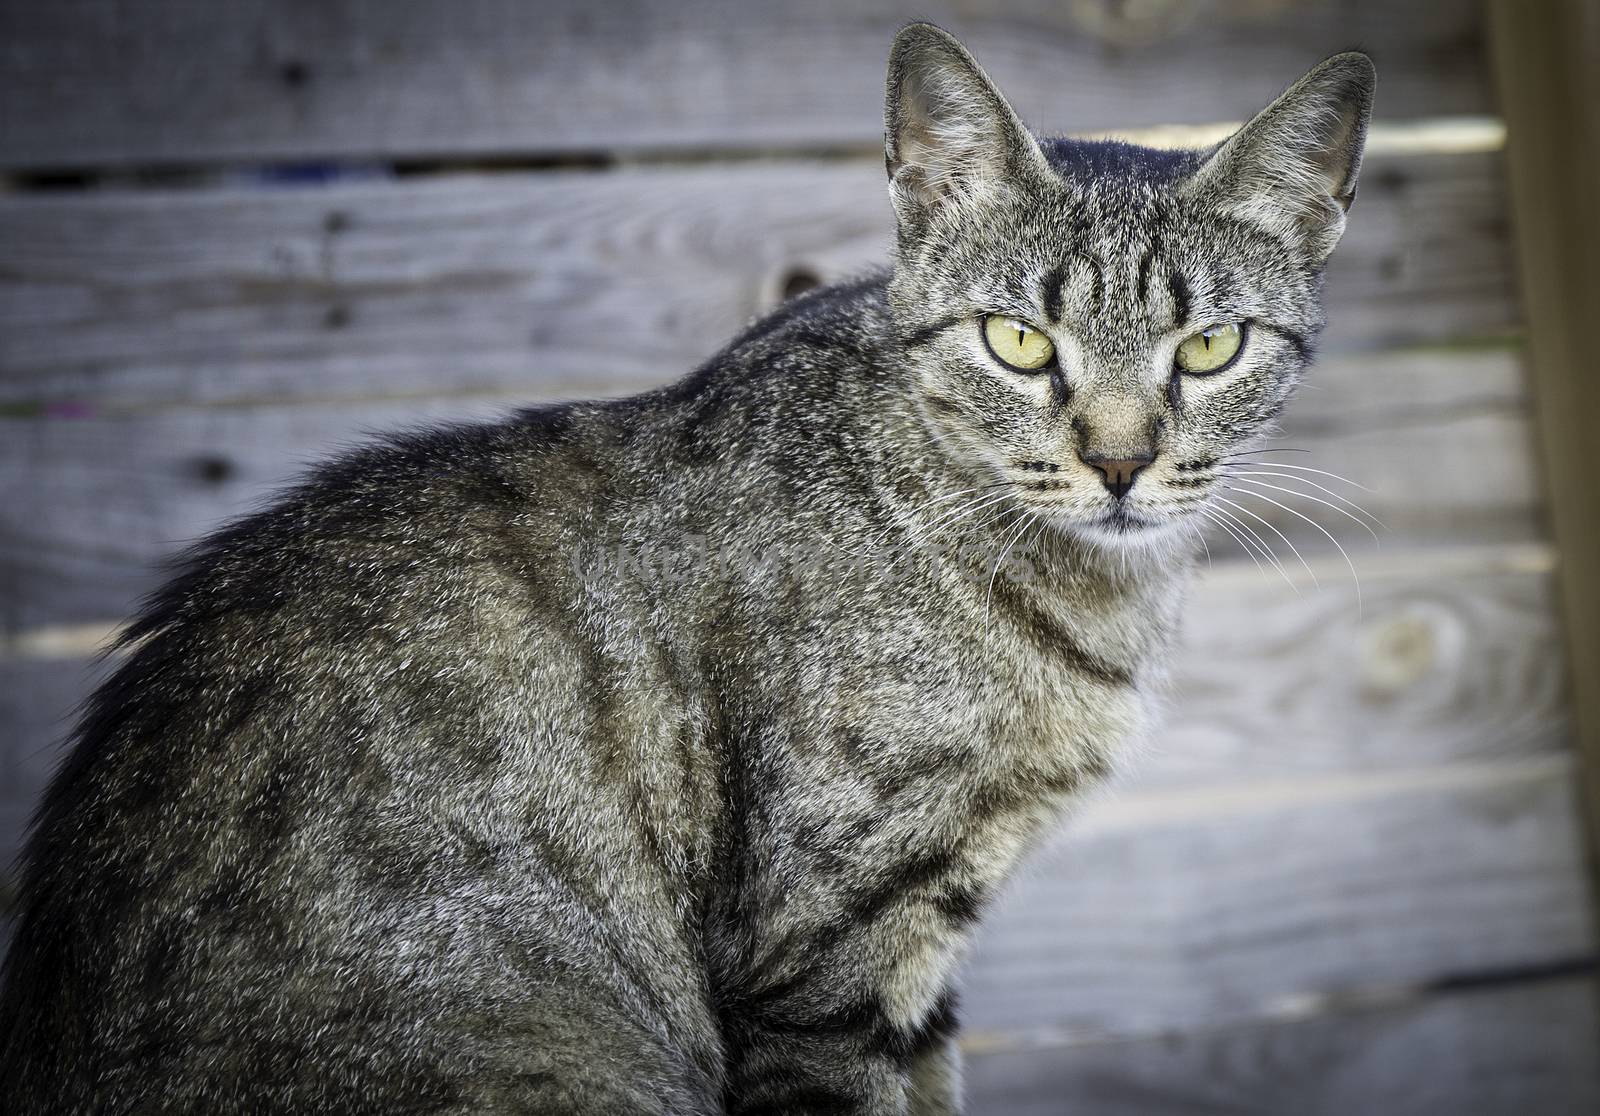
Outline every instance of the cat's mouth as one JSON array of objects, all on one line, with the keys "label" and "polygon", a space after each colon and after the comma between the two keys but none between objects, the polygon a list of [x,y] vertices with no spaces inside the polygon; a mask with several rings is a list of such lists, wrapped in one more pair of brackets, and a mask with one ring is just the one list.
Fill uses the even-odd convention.
[{"label": "cat's mouth", "polygon": [[1124,503],[1118,502],[1111,507],[1099,520],[1095,521],[1095,526],[1119,534],[1126,534],[1157,527],[1162,525],[1159,521],[1129,509]]}]

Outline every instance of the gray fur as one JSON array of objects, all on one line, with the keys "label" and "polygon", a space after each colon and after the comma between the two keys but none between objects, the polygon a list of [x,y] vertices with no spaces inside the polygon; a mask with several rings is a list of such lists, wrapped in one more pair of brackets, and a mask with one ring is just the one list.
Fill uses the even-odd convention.
[{"label": "gray fur", "polygon": [[[960,1110],[952,979],[984,902],[1063,809],[1150,728],[1202,514],[1230,454],[1264,432],[1302,374],[1320,325],[1319,274],[1353,192],[1373,79],[1363,55],[1330,58],[1217,152],[1160,153],[1118,144],[1034,140],[955,40],[922,23],[901,32],[890,60],[888,160],[901,235],[894,272],[813,293],[784,306],[683,382],[633,399],[530,410],[503,424],[402,435],[325,467],[271,508],[206,540],[130,631],[126,660],[89,708],[34,829],[0,1025],[0,1109],[9,1112],[953,1113]],[[981,338],[985,313],[1025,318],[1054,338],[1060,366],[1026,376],[997,365]],[[1224,320],[1251,323],[1244,357],[1219,376],[1177,377],[1171,353],[1183,335]],[[1139,452],[1155,456],[1121,502],[1082,457]],[[965,545],[971,565],[913,545],[929,539]],[[768,564],[724,560],[735,545],[781,553]]]}]

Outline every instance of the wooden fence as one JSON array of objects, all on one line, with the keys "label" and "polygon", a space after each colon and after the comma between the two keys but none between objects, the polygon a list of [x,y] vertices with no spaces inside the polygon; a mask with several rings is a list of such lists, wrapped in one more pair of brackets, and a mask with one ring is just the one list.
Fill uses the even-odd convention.
[{"label": "wooden fence", "polygon": [[[1178,135],[1217,135],[1326,53],[1358,44],[1380,65],[1379,117],[1349,234],[1330,268],[1327,355],[1285,424],[1286,441],[1372,488],[1362,499],[1388,526],[1380,545],[1350,545],[1360,590],[1326,538],[1279,514],[1309,565],[1272,581],[1223,537],[1191,610],[1169,730],[1118,787],[1087,805],[1001,906],[969,970],[966,1017],[971,1109],[984,1113],[1550,1113],[1600,1110],[1600,1018],[1595,999],[1596,928],[1580,821],[1556,575],[1525,375],[1501,127],[1479,5],[1465,0],[1221,0],[763,4],[728,0],[643,2],[11,0],[0,17],[0,384],[0,854],[13,849],[75,703],[96,675],[90,654],[183,543],[256,504],[307,462],[374,429],[494,411],[532,399],[626,392],[677,377],[790,290],[882,257],[890,222],[879,151],[883,54],[899,22],[931,16],[965,38],[1034,124],[1073,132],[1188,124]],[[603,367],[590,343],[596,320],[610,331]]]}]

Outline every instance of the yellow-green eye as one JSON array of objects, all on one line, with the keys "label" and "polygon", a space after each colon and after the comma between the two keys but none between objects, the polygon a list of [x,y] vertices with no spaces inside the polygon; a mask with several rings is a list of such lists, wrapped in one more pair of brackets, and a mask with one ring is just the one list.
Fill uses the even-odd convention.
[{"label": "yellow-green eye", "polygon": [[1218,371],[1233,361],[1242,346],[1244,334],[1241,325],[1234,323],[1211,327],[1187,338],[1179,345],[1175,355],[1176,366],[1183,372],[1194,374],[1204,374]]},{"label": "yellow-green eye", "polygon": [[983,327],[985,340],[994,356],[1009,367],[1021,371],[1034,371],[1043,368],[1053,360],[1055,352],[1052,342],[1041,332],[1024,322],[1001,315],[989,315],[984,320]]}]

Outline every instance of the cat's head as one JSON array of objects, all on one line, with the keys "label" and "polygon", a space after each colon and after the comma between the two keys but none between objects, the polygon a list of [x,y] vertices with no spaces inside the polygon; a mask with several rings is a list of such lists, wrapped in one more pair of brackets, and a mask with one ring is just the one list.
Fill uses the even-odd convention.
[{"label": "cat's head", "polygon": [[947,452],[997,473],[1025,503],[1074,533],[1104,544],[1164,539],[1208,502],[1219,475],[1217,465],[1266,432],[1301,377],[1322,324],[1320,276],[1355,194],[1374,83],[1372,62],[1362,53],[1339,54],[1321,63],[1230,138],[1208,151],[1159,151],[1117,143],[1037,140],[958,41],[935,26],[915,23],[899,33],[889,63],[886,152],[899,236],[892,300],[921,411]]}]

